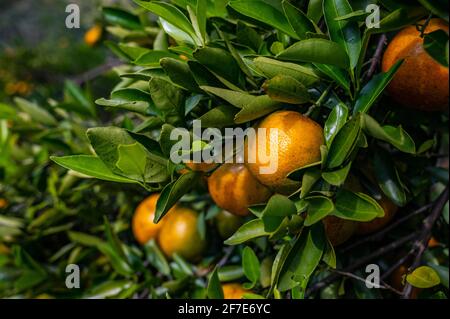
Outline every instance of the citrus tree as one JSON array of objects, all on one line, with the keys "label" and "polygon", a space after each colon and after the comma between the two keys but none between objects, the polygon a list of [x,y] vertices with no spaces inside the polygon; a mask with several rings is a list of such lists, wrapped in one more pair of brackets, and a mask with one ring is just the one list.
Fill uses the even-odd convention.
[{"label": "citrus tree", "polygon": [[[147,194],[133,215],[120,215],[100,225],[105,235],[92,234],[92,229],[66,233],[72,244],[66,251],[96,251],[109,271],[101,272],[89,256],[79,256],[76,261],[85,272],[81,277],[83,297],[192,298],[402,298],[448,298],[448,245],[448,193],[448,3],[441,1],[377,1],[317,0],[305,1],[251,0],[199,0],[135,1],[135,10],[103,7],[103,16],[112,40],[104,42],[124,63],[116,69],[120,79],[109,96],[97,100],[95,104],[131,119],[124,125],[92,127],[85,133],[92,149],[76,155],[50,157],[54,162],[71,171],[113,183],[115,188],[126,190],[141,189]],[[265,133],[217,154],[216,142],[230,140],[229,130],[254,128]],[[266,159],[276,163],[277,170],[262,174]],[[200,120],[202,128],[214,129],[207,139],[195,129]],[[183,132],[187,132],[188,149],[178,150]],[[205,161],[195,155],[213,153],[214,161]],[[173,158],[183,157],[181,164]]]}]

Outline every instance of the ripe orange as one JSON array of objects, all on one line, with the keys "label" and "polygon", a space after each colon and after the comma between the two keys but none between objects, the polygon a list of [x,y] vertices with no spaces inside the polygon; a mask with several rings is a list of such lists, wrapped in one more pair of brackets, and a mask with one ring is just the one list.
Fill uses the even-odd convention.
[{"label": "ripe orange", "polygon": [[357,223],[353,221],[342,219],[335,216],[330,215],[323,219],[326,234],[327,234],[328,238],[333,246],[337,246],[342,244],[348,240],[356,232]]},{"label": "ripe orange", "polygon": [[243,218],[239,217],[241,216],[236,216],[226,211],[222,210],[215,218],[218,231],[221,237],[225,239],[228,238],[234,234],[237,230],[243,223]]},{"label": "ripe orange", "polygon": [[174,207],[164,218],[164,226],[160,231],[158,235],[158,242],[161,249],[167,257],[171,258],[175,253],[188,260],[192,261],[197,259],[203,251],[206,245],[205,240],[201,238],[197,225],[198,219],[198,214],[194,211],[188,208],[180,207]]},{"label": "ripe orange", "polygon": [[[388,93],[394,98],[396,102],[407,108],[412,108],[427,111],[433,111],[444,110],[448,108],[449,90],[449,72],[448,68],[441,65],[432,58],[423,48],[423,38],[420,37],[420,33],[415,26],[408,26],[397,34],[389,44],[383,58],[382,65],[382,71],[387,72],[398,60],[405,59],[403,64],[388,87]],[[448,25],[444,20],[432,18],[425,31],[425,35],[437,30],[443,30],[448,33],[449,31]]]},{"label": "ripe orange", "polygon": [[382,199],[378,201],[378,202],[383,209],[385,213],[384,217],[379,218],[375,218],[374,220],[368,222],[364,222],[358,223],[358,225],[356,233],[362,235],[373,233],[383,228],[390,223],[390,222],[394,217],[398,209],[398,208],[393,202],[383,195]]},{"label": "ripe orange", "polygon": [[[265,154],[263,148],[259,148],[258,133],[255,139],[247,140],[245,149],[246,162],[249,169],[258,179],[261,183],[274,189],[283,189],[288,185],[292,185],[293,181],[287,178],[288,174],[297,169],[316,162],[320,161],[321,157],[320,146],[324,144],[324,140],[323,129],[319,124],[297,112],[291,111],[277,111],[268,116],[258,125],[257,129],[266,129],[266,139]],[[271,161],[278,164],[275,173],[263,174],[260,169],[268,166],[268,163],[264,163],[264,155],[270,156]],[[252,154],[256,155],[256,162],[251,164],[251,158]],[[271,149],[271,144],[278,146],[278,151]],[[278,133],[272,129],[278,129]]]},{"label": "ripe orange", "polygon": [[221,208],[226,210],[235,215],[244,216],[248,215],[249,211],[247,207],[255,204],[264,203],[271,195],[271,191],[263,185],[252,175],[247,167],[243,164],[229,164],[227,163],[222,165],[208,178],[208,186],[210,195],[216,204]]},{"label": "ripe orange", "polygon": [[1,198],[0,199],[0,209],[4,208],[8,206],[8,203],[5,199]]},{"label": "ripe orange", "polygon": [[228,283],[222,285],[223,292],[224,296],[224,299],[242,299],[245,293],[251,293],[251,291],[244,289],[240,284],[236,283]]},{"label": "ripe orange", "polygon": [[433,237],[432,236],[428,242],[428,248],[432,248],[439,247],[440,245],[440,243]]},{"label": "ripe orange", "polygon": [[156,204],[160,194],[152,194],[146,199],[140,203],[136,210],[132,220],[132,228],[134,236],[139,243],[143,245],[151,239],[156,238],[162,227],[164,223],[164,219],[157,224],[153,223],[154,218],[156,209]]},{"label": "ripe orange", "polygon": [[84,38],[85,43],[90,46],[93,46],[99,42],[102,36],[103,30],[101,25],[95,25],[86,32]]}]

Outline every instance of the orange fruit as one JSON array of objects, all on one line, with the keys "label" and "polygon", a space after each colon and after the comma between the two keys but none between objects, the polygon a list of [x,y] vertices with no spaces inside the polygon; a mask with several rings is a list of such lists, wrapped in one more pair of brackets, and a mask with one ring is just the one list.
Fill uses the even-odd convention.
[{"label": "orange fruit", "polygon": [[217,228],[219,233],[221,237],[225,239],[228,238],[234,234],[237,230],[243,223],[243,218],[239,216],[234,215],[226,211],[222,210],[215,218]]},{"label": "orange fruit", "polygon": [[90,46],[93,46],[99,42],[102,36],[103,31],[102,26],[98,25],[95,25],[86,32],[84,38],[85,43]]},{"label": "orange fruit", "polygon": [[224,296],[224,299],[242,299],[244,295],[244,294],[248,293],[252,292],[251,291],[244,289],[240,284],[236,283],[228,283],[222,285],[223,292]]},{"label": "orange fruit", "polygon": [[160,194],[153,194],[140,203],[135,212],[132,221],[132,230],[135,238],[139,243],[143,245],[151,239],[156,238],[162,227],[164,223],[164,220],[161,220],[157,225],[153,222],[156,210],[156,204]]},{"label": "orange fruit", "polygon": [[384,217],[376,218],[372,221],[366,222],[362,222],[358,223],[358,227],[357,228],[356,233],[362,235],[370,234],[382,229],[391,222],[397,212],[398,208],[393,202],[383,195],[381,200],[377,201],[383,209],[385,213]]},{"label": "orange fruit", "polygon": [[[427,111],[431,111],[446,110],[449,105],[449,72],[448,68],[443,66],[433,59],[423,48],[423,39],[415,26],[408,26],[398,33],[389,44],[384,54],[382,62],[382,71],[387,72],[398,60],[405,59],[404,63],[400,68],[387,88],[388,92],[396,102],[405,107]],[[431,19],[431,20],[425,31],[425,35],[437,30],[443,30],[448,33],[449,31],[448,25],[443,19]]]},{"label": "orange fruit", "polygon": [[163,228],[160,231],[158,235],[158,242],[161,249],[167,257],[171,258],[175,253],[188,260],[192,261],[198,259],[206,246],[205,240],[201,238],[197,225],[198,219],[198,214],[194,211],[188,208],[180,207],[175,207],[163,218],[165,219]]},{"label": "orange fruit", "polygon": [[428,242],[428,248],[432,248],[440,246],[440,243],[433,237],[432,236]]},{"label": "orange fruit", "polygon": [[0,209],[4,208],[8,206],[8,203],[5,199],[1,198],[0,199]]},{"label": "orange fruit", "polygon": [[335,216],[331,216],[324,217],[323,222],[327,236],[333,246],[337,246],[342,244],[348,240],[356,232],[357,223],[353,221],[342,219]]},{"label": "orange fruit", "polygon": [[243,164],[231,164],[227,163],[220,166],[208,179],[208,187],[210,195],[216,204],[221,208],[235,215],[241,216],[245,216],[249,214],[248,206],[265,202],[271,195],[271,191],[263,185],[252,175],[247,167]]},{"label": "orange fruit", "polygon": [[[249,169],[254,176],[263,184],[277,190],[283,189],[287,186],[293,184],[293,181],[287,178],[288,174],[297,169],[316,162],[320,161],[321,157],[320,146],[324,144],[324,140],[323,129],[319,124],[297,112],[291,111],[278,111],[271,114],[261,121],[257,128],[260,129],[266,129],[266,135],[265,150],[258,146],[264,142],[259,142],[259,135],[257,130],[256,138],[247,140],[245,150],[246,162]],[[268,166],[269,163],[264,163],[264,159],[265,155],[270,158],[270,162],[278,164],[274,173],[263,173],[261,169]],[[278,150],[272,149],[271,144],[277,146]],[[252,156],[255,156],[256,161],[252,161]],[[278,133],[272,129],[278,129]]]}]

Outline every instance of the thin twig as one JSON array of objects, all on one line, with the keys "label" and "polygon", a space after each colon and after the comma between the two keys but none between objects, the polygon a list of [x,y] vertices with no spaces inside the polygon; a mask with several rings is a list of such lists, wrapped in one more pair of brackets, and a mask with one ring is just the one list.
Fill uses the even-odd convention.
[{"label": "thin twig", "polygon": [[115,67],[120,65],[124,63],[117,59],[110,59],[105,63],[90,70],[89,70],[82,74],[72,79],[73,82],[78,85],[81,85],[94,79]]},{"label": "thin twig", "polygon": [[[420,232],[414,232],[391,243],[387,245],[382,247],[373,253],[359,260],[347,267],[341,271],[347,272],[351,272],[367,264],[373,260],[386,254],[400,247],[416,238]],[[327,286],[339,278],[339,275],[333,274],[320,281],[308,289],[307,296]]]},{"label": "thin twig", "polygon": [[340,250],[341,253],[344,253],[353,249],[358,246],[359,246],[368,242],[373,242],[378,240],[384,236],[384,235],[405,222],[411,218],[425,212],[432,207],[432,204],[428,204],[397,220],[373,235],[367,236],[347,246]]},{"label": "thin twig", "polygon": [[[332,270],[332,272],[336,273],[342,276],[348,277],[359,281],[365,283],[367,282],[366,279],[365,279],[354,274],[353,273],[336,270]],[[382,289],[389,290],[399,295],[403,294],[402,293],[389,285],[383,282],[381,282],[378,288]]]},{"label": "thin twig", "polygon": [[[449,185],[445,189],[435,202],[432,209],[431,213],[428,218],[426,218],[424,222],[424,226],[422,230],[419,238],[416,242],[414,246],[416,254],[415,258],[409,270],[416,269],[421,263],[422,257],[427,247],[427,244],[430,239],[432,235],[432,230],[434,225],[440,216],[443,209],[449,199]],[[403,291],[402,299],[410,299],[412,291],[412,287],[408,282]]]},{"label": "thin twig", "polygon": [[383,50],[387,42],[387,38],[385,34],[382,34],[379,39],[378,42],[374,55],[371,60],[371,64],[366,76],[367,81],[368,80],[372,78],[381,60]]}]

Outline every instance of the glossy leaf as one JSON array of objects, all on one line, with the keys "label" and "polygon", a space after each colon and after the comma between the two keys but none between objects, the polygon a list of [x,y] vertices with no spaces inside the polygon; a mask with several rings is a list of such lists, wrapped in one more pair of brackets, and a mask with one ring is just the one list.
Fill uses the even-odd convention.
[{"label": "glossy leaf", "polygon": [[137,183],[137,181],[118,175],[114,174],[98,157],[89,155],[72,155],[74,156],[58,157],[51,157],[51,160],[63,167],[77,172],[85,175],[97,178],[102,180],[115,182],[122,183]]},{"label": "glossy leaf", "polygon": [[305,199],[308,203],[307,217],[305,221],[305,226],[310,226],[318,222],[334,211],[334,205],[331,199],[323,196],[311,196]]},{"label": "glossy leaf", "polygon": [[223,299],[224,297],[223,291],[218,275],[218,270],[216,267],[213,272],[212,272],[208,282],[207,291],[207,295],[209,299]]},{"label": "glossy leaf", "polygon": [[340,189],[337,194],[336,197],[335,207],[336,209],[333,214],[340,218],[362,222],[372,221],[375,218],[384,216],[384,212],[383,208],[379,205],[377,201],[365,194],[361,193],[355,193],[344,189]]},{"label": "glossy leaf", "polygon": [[253,250],[249,247],[248,246],[243,249],[242,256],[242,266],[244,273],[247,278],[252,284],[251,288],[256,284],[259,279],[260,275],[260,263],[256,255]]},{"label": "glossy leaf", "polygon": [[407,198],[405,190],[401,181],[397,170],[394,163],[391,158],[391,156],[385,151],[380,149],[376,149],[378,150],[374,153],[373,162],[375,172],[375,176],[379,186],[385,195],[389,198],[398,206],[403,207],[407,202]]},{"label": "glossy leaf", "polygon": [[349,111],[347,106],[343,103],[337,103],[332,110],[325,123],[324,130],[324,134],[327,147],[328,146],[332,145],[333,141],[335,137],[343,126],[344,126],[347,121]]},{"label": "glossy leaf", "polygon": [[353,114],[357,114],[359,112],[364,113],[368,113],[370,109],[380,96],[391,81],[403,62],[403,60],[401,60],[391,67],[391,68],[388,72],[375,75],[364,87],[358,95],[353,110]]},{"label": "glossy leaf", "polygon": [[227,239],[224,243],[228,245],[237,245],[245,242],[252,239],[260,237],[269,235],[269,233],[265,231],[264,224],[262,220],[258,219],[254,219],[246,223],[239,228],[231,237]]},{"label": "glossy leaf", "polygon": [[265,57],[259,57],[254,60],[255,67],[261,72],[269,79],[271,79],[279,75],[289,76],[293,78],[301,83],[307,87],[311,86],[320,81],[320,78],[314,70],[305,66],[297,64],[287,62],[277,61],[277,60]]},{"label": "glossy leaf", "polygon": [[155,215],[154,219],[154,223],[158,223],[178,201],[181,197],[187,193],[194,187],[200,176],[197,172],[189,172],[182,175],[176,180],[171,183],[167,184],[162,191],[159,198],[157,202]]},{"label": "glossy leaf", "polygon": [[346,0],[324,0],[323,9],[324,7],[324,15],[326,23],[327,24],[331,40],[341,45],[345,50],[349,58],[350,68],[355,68],[358,62],[361,51],[361,37],[359,27],[356,22],[345,20],[337,20],[335,19],[352,13],[353,11],[348,1]]},{"label": "glossy leaf", "polygon": [[300,82],[293,78],[289,76],[283,75],[278,75],[273,78],[266,81],[263,85],[263,89],[272,100],[279,102],[291,104],[303,104],[311,101],[311,98],[306,87]]},{"label": "glossy leaf", "polygon": [[345,50],[337,43],[329,40],[318,38],[313,38],[300,41],[294,44],[276,56],[280,59],[284,60],[302,62],[306,62],[326,64],[334,65],[341,68],[345,69],[349,67],[349,59]]},{"label": "glossy leaf", "polygon": [[295,215],[297,212],[295,205],[289,198],[282,195],[276,194],[270,198],[261,216],[261,220],[263,221],[264,225],[264,230],[269,233],[276,231],[287,216]]}]

